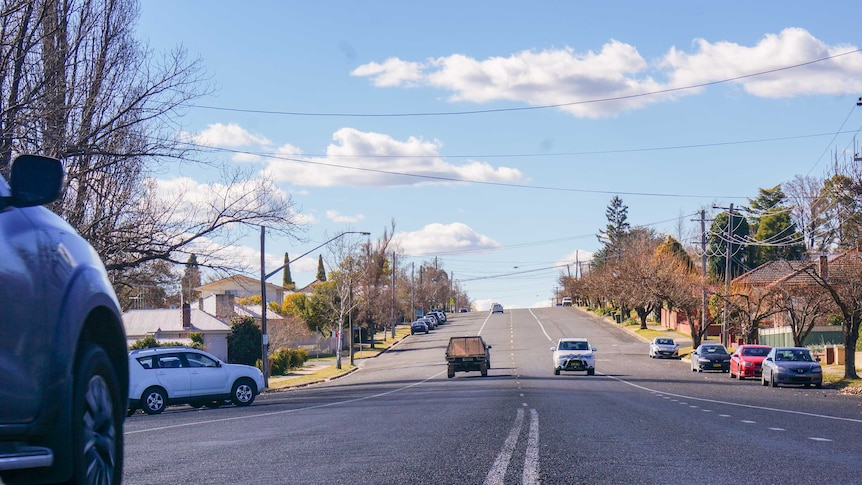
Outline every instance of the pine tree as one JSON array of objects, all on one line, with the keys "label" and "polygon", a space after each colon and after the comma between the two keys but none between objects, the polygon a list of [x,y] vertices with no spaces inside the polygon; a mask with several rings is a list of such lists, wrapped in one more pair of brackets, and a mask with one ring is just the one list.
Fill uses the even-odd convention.
[{"label": "pine tree", "polygon": [[296,285],[292,278],[289,263],[290,262],[288,253],[285,251],[284,259],[284,263],[283,280],[282,285],[285,289],[292,290],[296,290]]},{"label": "pine tree", "polygon": [[316,279],[319,281],[324,282],[327,280],[322,255],[319,255],[318,268]]},{"label": "pine tree", "polygon": [[193,290],[201,285],[201,275],[199,265],[195,254],[191,254],[186,264],[184,274],[181,280],[181,286],[182,298],[184,302],[189,302],[200,298],[199,292]]}]

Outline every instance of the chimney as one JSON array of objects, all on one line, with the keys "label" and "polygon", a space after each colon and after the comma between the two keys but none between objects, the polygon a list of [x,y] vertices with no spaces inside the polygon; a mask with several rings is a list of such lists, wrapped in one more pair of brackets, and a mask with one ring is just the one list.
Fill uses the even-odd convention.
[{"label": "chimney", "polygon": [[220,294],[216,296],[216,318],[225,320],[229,319],[235,315],[234,308],[234,294]]},{"label": "chimney", "polygon": [[187,329],[191,327],[191,307],[189,303],[182,303],[182,325],[183,329]]},{"label": "chimney", "polygon": [[828,259],[826,255],[820,255],[819,257],[818,272],[819,276],[824,280],[828,280]]}]

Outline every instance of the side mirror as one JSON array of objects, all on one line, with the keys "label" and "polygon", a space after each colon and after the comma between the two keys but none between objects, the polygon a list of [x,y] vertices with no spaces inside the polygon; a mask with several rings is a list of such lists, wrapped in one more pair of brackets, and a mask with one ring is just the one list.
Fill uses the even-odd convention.
[{"label": "side mirror", "polygon": [[820,356],[816,356],[815,359],[815,361],[819,363],[821,361],[821,357]]},{"label": "side mirror", "polygon": [[60,161],[52,158],[34,155],[20,155],[13,161],[10,176],[11,200],[7,202],[9,206],[20,207],[27,207],[47,204],[58,199],[62,192],[64,180],[64,172]]},{"label": "side mirror", "polygon": [[552,346],[550,349],[552,352],[557,350],[555,346]]},{"label": "side mirror", "polygon": [[593,346],[591,350],[594,352],[596,352],[598,349],[594,347]]},{"label": "side mirror", "polygon": [[487,345],[486,347],[487,349],[491,349],[493,347],[491,345]]}]

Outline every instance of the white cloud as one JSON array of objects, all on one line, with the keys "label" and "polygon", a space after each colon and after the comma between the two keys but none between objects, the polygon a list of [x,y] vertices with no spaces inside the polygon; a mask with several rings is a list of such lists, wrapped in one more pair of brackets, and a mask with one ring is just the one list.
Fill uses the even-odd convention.
[{"label": "white cloud", "polygon": [[199,144],[210,147],[215,147],[230,148],[252,146],[267,146],[272,144],[265,136],[252,134],[237,124],[233,123],[226,124],[218,123],[210,125],[204,130],[192,136],[193,140]]},{"label": "white cloud", "polygon": [[333,134],[334,142],[326,148],[326,157],[307,158],[305,163],[296,161],[294,154],[279,152],[280,157],[270,159],[266,172],[266,176],[278,181],[288,182],[294,185],[317,186],[378,186],[411,185],[427,183],[446,183],[453,180],[509,182],[522,182],[527,179],[519,169],[505,167],[495,168],[486,162],[469,161],[461,165],[450,164],[438,154],[442,144],[439,140],[429,141],[414,137],[402,141],[385,134],[361,131],[351,128],[341,128]]},{"label": "white cloud", "polygon": [[[754,46],[750,47],[728,42],[710,43],[703,39],[695,40],[697,51],[690,55],[672,48],[664,58],[663,65],[671,68],[671,84],[675,86],[698,84],[791,66],[855,50],[856,46],[848,45],[829,46],[801,28],[788,28],[777,34],[768,34]],[[787,70],[742,79],[733,82],[740,84],[749,94],[760,97],[777,98],[816,94],[855,94],[862,90],[862,53],[854,53],[825,61]]]},{"label": "white cloud", "polygon": [[462,223],[454,223],[448,224],[432,223],[417,231],[396,233],[393,238],[393,242],[402,248],[408,255],[423,255],[454,251],[487,250],[499,248],[500,244],[488,237],[478,233],[468,226]]},{"label": "white cloud", "polygon": [[[642,57],[635,46],[614,40],[609,41],[597,52],[576,53],[570,48],[519,52],[506,57],[492,57],[480,60],[459,54],[418,62],[389,59],[382,64],[370,63],[353,70],[352,75],[370,77],[376,86],[391,87],[426,85],[450,91],[449,100],[455,102],[488,103],[498,101],[512,101],[534,106],[569,104],[558,108],[580,117],[594,118],[608,116],[699,93],[703,87],[647,96],[641,94],[717,81],[802,63],[857,49],[851,45],[827,45],[802,28],[788,28],[777,34],[768,34],[753,47],[727,42],[710,43],[702,39],[695,40],[697,52],[690,55],[672,46],[666,55],[651,64]],[[785,97],[808,94],[854,94],[862,90],[862,54],[855,53],[811,65],[738,80],[750,95],[765,97]],[[655,80],[651,74],[665,74],[667,81]],[[571,103],[604,99],[615,100],[576,104]]]},{"label": "white cloud", "polygon": [[347,223],[345,224],[355,223],[359,222],[365,219],[365,216],[361,214],[350,216],[340,214],[338,211],[332,210],[326,210],[326,217],[330,220],[337,223]]}]

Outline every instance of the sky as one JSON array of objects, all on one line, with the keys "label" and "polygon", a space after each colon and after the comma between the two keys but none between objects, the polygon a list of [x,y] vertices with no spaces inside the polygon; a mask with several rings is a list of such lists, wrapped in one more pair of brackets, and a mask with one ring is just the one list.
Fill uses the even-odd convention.
[{"label": "sky", "polygon": [[[398,265],[436,264],[450,274],[483,311],[494,301],[515,309],[550,305],[561,274],[572,274],[602,246],[596,236],[607,224],[606,209],[615,195],[628,207],[628,223],[675,237],[689,247],[699,240],[698,211],[748,203],[758,192],[801,176],[824,176],[835,158],[853,157],[855,135],[862,127],[862,51],[857,2],[749,1],[698,2],[454,1],[207,1],[143,0],[136,36],[157,54],[180,46],[201,60],[214,91],[188,108],[181,125],[197,144],[226,149],[220,161],[264,175],[294,202],[304,229],[301,239],[267,234],[267,273],[282,264],[284,252],[299,256],[343,231],[369,231],[374,241],[395,221],[395,242],[404,255]],[[292,278],[301,287],[314,279],[319,250],[291,264]],[[166,184],[185,176],[205,190],[214,180],[187,168],[160,174]],[[251,233],[234,249],[259,267],[259,233]]]}]

